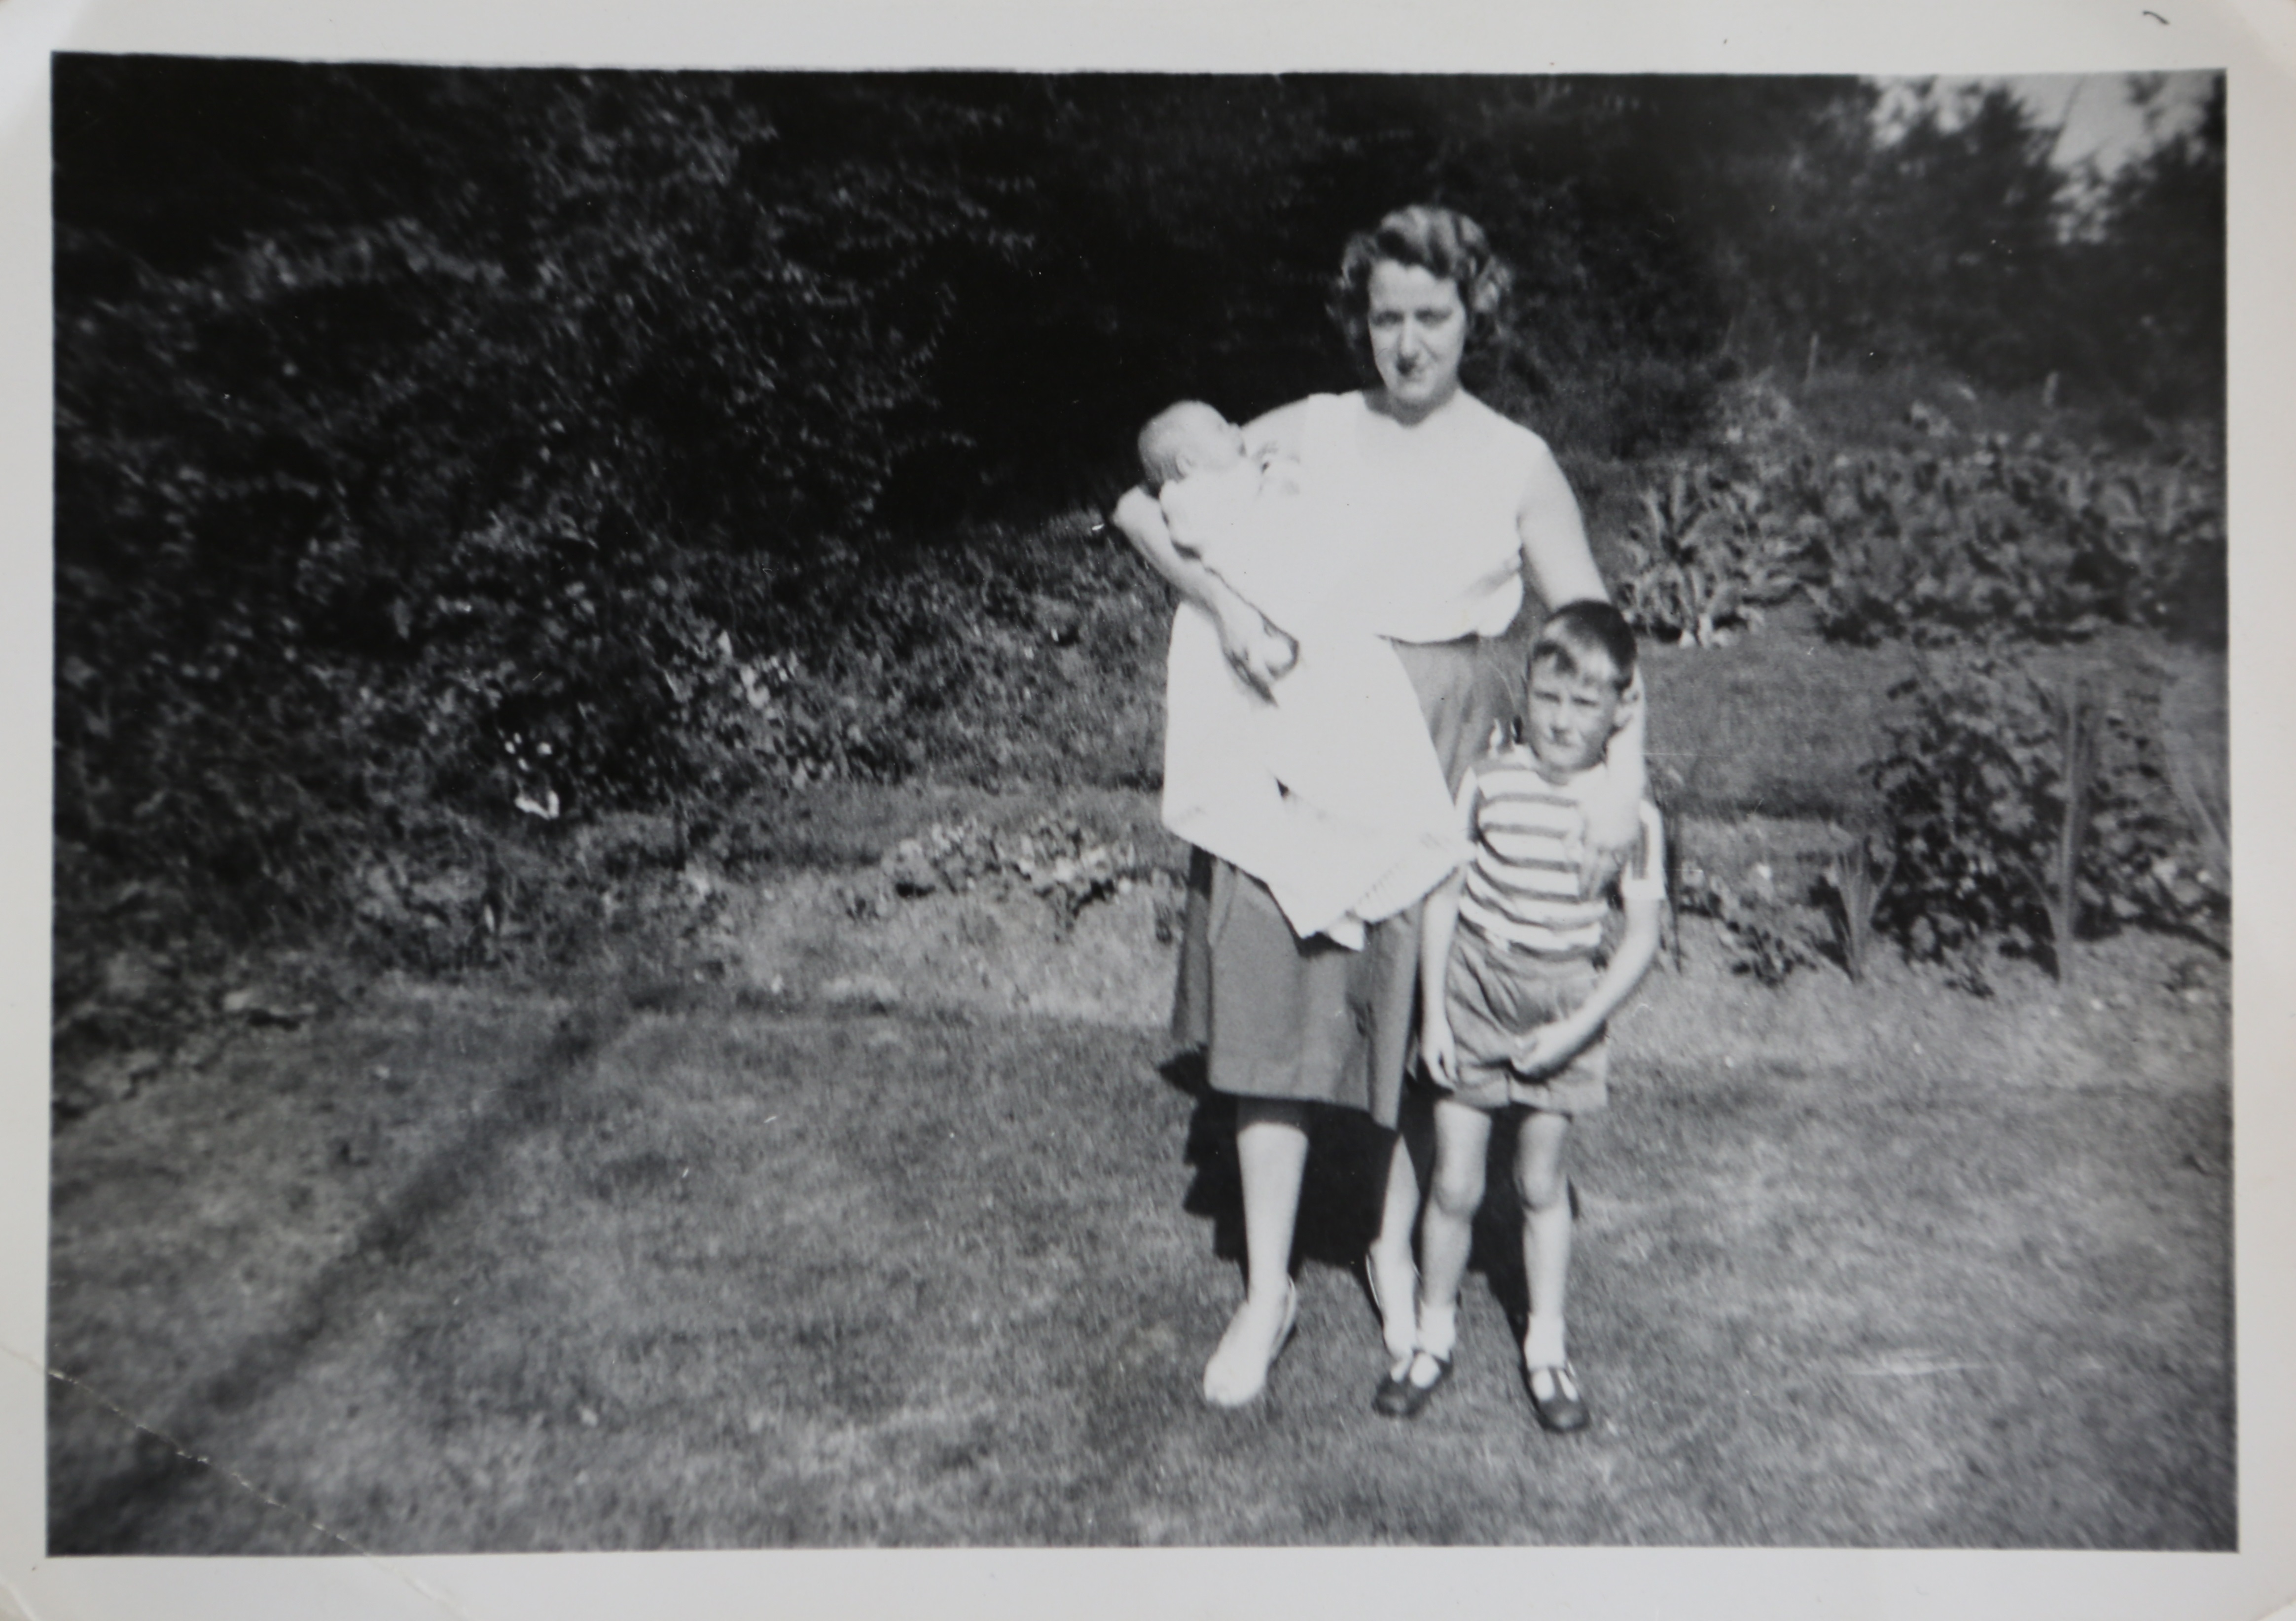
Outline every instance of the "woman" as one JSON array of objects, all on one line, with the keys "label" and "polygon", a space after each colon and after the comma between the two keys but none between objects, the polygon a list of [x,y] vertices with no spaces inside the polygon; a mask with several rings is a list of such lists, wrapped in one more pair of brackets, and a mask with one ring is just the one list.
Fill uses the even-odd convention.
[{"label": "woman", "polygon": [[[1521,609],[1525,570],[1546,604],[1603,596],[1572,492],[1543,442],[1464,391],[1460,362],[1496,331],[1508,276],[1475,223],[1449,209],[1421,206],[1397,211],[1347,244],[1332,310],[1370,386],[1353,395],[1309,397],[1247,425],[1251,446],[1298,457],[1308,483],[1345,515],[1332,548],[1350,596],[1367,604],[1408,672],[1453,788],[1500,717],[1515,713],[1523,671],[1495,642]],[[1411,1033],[1419,908],[1376,924],[1361,951],[1297,938],[1259,880],[1199,853],[1192,880],[1176,1030],[1207,1047],[1210,1085],[1234,1096],[1246,1240],[1246,1294],[1204,1371],[1206,1401],[1235,1407],[1258,1397],[1297,1313],[1289,1269],[1313,1105],[1353,1109],[1395,1130]],[[1154,497],[1137,488],[1119,501],[1113,520],[1154,569],[1213,618],[1230,664],[1262,692],[1282,675],[1266,663],[1269,622],[1221,579],[1175,548]],[[1367,1273],[1391,1360],[1406,1366],[1415,1340],[1411,1232],[1420,1197],[1417,1177],[1398,1135]],[[1630,846],[1642,781],[1639,722],[1613,743],[1619,804],[1591,833],[1598,847]]]}]

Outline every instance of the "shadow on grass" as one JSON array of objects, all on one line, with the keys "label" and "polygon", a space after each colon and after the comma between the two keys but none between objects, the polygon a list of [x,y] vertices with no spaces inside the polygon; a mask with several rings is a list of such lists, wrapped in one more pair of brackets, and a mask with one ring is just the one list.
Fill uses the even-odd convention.
[{"label": "shadow on grass", "polygon": [[[1303,1183],[1291,1264],[1293,1273],[1310,1264],[1343,1270],[1356,1278],[1367,1306],[1375,1310],[1360,1265],[1376,1235],[1393,1135],[1358,1111],[1320,1107],[1310,1111],[1310,1153]],[[1234,1099],[1210,1089],[1202,1052],[1193,1050],[1171,1056],[1158,1069],[1165,1083],[1195,1101],[1185,1138],[1184,1160],[1195,1173],[1182,1202],[1187,1214],[1211,1223],[1213,1255],[1242,1270],[1245,1257],[1241,1183],[1235,1149]],[[1517,1121],[1502,1118],[1491,1135],[1485,1202],[1476,1222],[1469,1273],[1481,1277],[1520,1338],[1529,1316],[1528,1286],[1522,1265],[1520,1216],[1510,1191]],[[1402,1123],[1423,1189],[1432,1172],[1431,1094],[1416,1083],[1406,1087]]]},{"label": "shadow on grass", "polygon": [[[97,1388],[152,1391],[160,1423],[272,1494],[260,1502],[163,1448],[50,1420],[59,1548],[116,1553],[326,1552],[313,1520],[390,1552],[822,1546],[1421,1543],[2222,1548],[2234,1545],[2227,1107],[2219,1082],[2004,1085],[1986,1069],[2005,1025],[1865,997],[1879,1035],[1969,1027],[1948,1068],[1780,1057],[1792,1044],[1680,1009],[1572,1156],[1587,1202],[1573,1318],[1597,1418],[1588,1435],[1549,1445],[1529,1416],[1501,1321],[1522,1311],[1507,1123],[1496,1138],[1455,1387],[1407,1433],[1368,1410],[1382,1352],[1355,1265],[1374,1222],[1388,1136],[1337,1111],[1317,1120],[1299,1242],[1304,1328],[1256,1413],[1208,1412],[1195,1388],[1242,1247],[1231,1105],[1144,1030],[774,1003],[660,985],[606,991],[565,1027],[538,1016],[497,1044],[463,1027],[516,1020],[492,1000],[356,1030],[137,1100],[138,1134],[68,1139],[62,1308],[72,1367]],[[379,1058],[437,1078],[403,1100],[406,1116],[459,1102],[340,1227],[367,1276],[316,1249],[295,1287],[237,1303],[242,1250],[148,1229],[159,1212],[220,1234],[272,1223],[289,1182],[250,1175],[254,1157],[313,1155],[346,1127],[317,1085],[231,1125],[229,1100],[306,1075],[356,1080]],[[209,1132],[181,1198],[136,1201],[152,1150]],[[230,1332],[190,1333],[205,1296],[220,1296]],[[198,1274],[152,1291],[159,1262]]]},{"label": "shadow on grass", "polygon": [[[555,1125],[563,1112],[559,1095],[569,1072],[591,1060],[628,1025],[633,1007],[647,998],[643,991],[568,1016],[532,1063],[500,1090],[488,1108],[473,1115],[459,1142],[430,1161],[393,1200],[373,1215],[341,1258],[321,1272],[283,1322],[253,1339],[232,1363],[201,1386],[183,1404],[184,1432],[174,1444],[150,1431],[139,1437],[131,1463],[107,1475],[75,1478],[66,1460],[51,1455],[47,1552],[53,1556],[140,1551],[178,1500],[210,1485],[211,1465],[178,1449],[219,1416],[242,1412],[308,1363],[319,1341],[361,1316],[353,1307],[372,1294],[378,1273],[408,1265],[426,1233],[447,1227],[461,1207],[488,1191],[487,1175],[512,1140]],[[308,1552],[334,1551],[343,1544],[315,1525],[297,1535]],[[82,1399],[77,1390],[57,1384],[51,1399]]]}]

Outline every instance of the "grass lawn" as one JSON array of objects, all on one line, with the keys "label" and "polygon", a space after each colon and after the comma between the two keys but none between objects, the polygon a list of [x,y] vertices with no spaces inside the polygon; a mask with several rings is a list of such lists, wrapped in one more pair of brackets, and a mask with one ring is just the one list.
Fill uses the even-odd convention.
[{"label": "grass lawn", "polygon": [[[1200,1364],[1236,1294],[1237,1218],[1225,1111],[1152,1030],[931,1004],[832,1002],[806,985],[600,982],[551,996],[385,982],[332,1022],[243,1036],[201,1071],[176,1074],[63,1130],[54,1148],[52,1359],[86,1386],[53,1386],[49,1418],[52,1552],[417,1551],[879,1544],[1680,1543],[2208,1549],[2234,1544],[2227,1102],[2221,964],[2202,989],[2166,986],[2185,949],[2143,939],[2099,946],[2079,996],[2021,978],[1980,1004],[1893,965],[1861,987],[1828,970],[1767,992],[1722,970],[1719,948],[1694,935],[1685,972],[1661,971],[1618,1030],[1618,1101],[1583,1134],[1574,1170],[1585,1201],[1572,1336],[1597,1424],[1568,1440],[1540,1434],[1513,1371],[1508,1229],[1495,1215],[1466,1297],[1459,1377],[1422,1422],[1400,1426],[1369,1411],[1382,1353],[1354,1272],[1371,1163],[1343,1133],[1321,1142],[1302,1231],[1302,1326],[1259,1409],[1222,1415],[1195,1397]],[[209,1468],[127,1427],[89,1391],[201,1455]],[[1161,951],[1144,937],[1136,970],[1162,971]]]},{"label": "grass lawn", "polygon": [[[1916,670],[1915,654],[1900,644],[1863,649],[1830,643],[1818,634],[1808,605],[1796,602],[1774,611],[1763,629],[1721,648],[1647,646],[1642,653],[1650,704],[1649,749],[1656,787],[1670,808],[1718,816],[1742,813],[1834,819],[1871,799],[1868,765],[1888,753],[1888,727],[1898,707],[1888,689]],[[2087,642],[2021,652],[2043,680],[2086,679],[2130,710],[2148,733],[2165,685],[2178,675],[2213,693],[2220,710],[2225,683],[2224,659],[2148,633],[2113,628]],[[2226,734],[2221,713],[2210,716],[2207,739],[2220,749]]]},{"label": "grass lawn", "polygon": [[[1825,641],[1805,602],[1774,610],[1761,630],[1718,649],[1645,645],[1641,653],[1650,701],[1648,747],[1655,788],[1670,811],[1717,821],[1757,816],[1841,822],[1870,801],[1869,765],[1887,753],[1889,725],[1898,708],[1889,689],[1915,670],[1915,654],[1900,645],[1858,649]],[[1149,863],[1184,872],[1185,848],[1160,825],[1153,791],[1085,787],[998,789],[921,782],[893,786],[826,782],[792,792],[759,794],[728,809],[720,838],[728,858],[752,864],[832,868],[873,864],[888,847],[934,823],[969,818],[1016,832],[1048,815],[1083,828],[1098,839],[1129,841]],[[2219,756],[2227,747],[2225,655],[2178,644],[2153,633],[2112,629],[2087,642],[2022,651],[2044,680],[2079,675],[2128,705],[2138,725],[2149,730],[2164,690],[2179,678],[2205,711],[2187,724]]]}]

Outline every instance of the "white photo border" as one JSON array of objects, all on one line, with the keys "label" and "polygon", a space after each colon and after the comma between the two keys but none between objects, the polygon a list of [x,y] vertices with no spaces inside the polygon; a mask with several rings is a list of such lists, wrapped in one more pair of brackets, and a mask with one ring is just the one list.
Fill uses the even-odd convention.
[{"label": "white photo border", "polygon": [[[1546,1617],[1984,1617],[2245,1621],[2296,1601],[2296,1544],[2270,1528],[2296,1524],[2296,1408],[2284,1378],[2296,1301],[2296,1034],[2282,1030],[2296,988],[2296,949],[2276,924],[2296,889],[2276,815],[2287,803],[2296,645],[2272,606],[2296,584],[2285,542],[2296,522],[2296,425],[2282,398],[2296,347],[2296,6],[2286,0],[2155,0],[2152,7],[2080,0],[1938,0],[1923,6],[1802,0],[1700,4],[1632,0],[1604,6],[1390,0],[868,0],[831,7],[772,0],[742,8],[668,0],[632,7],[453,0],[348,7],[289,0],[11,0],[0,8],[0,725],[20,765],[0,781],[0,899],[12,923],[0,940],[0,1617],[230,1617],[823,1616],[1416,1617],[1530,1609]],[[1700,1550],[841,1551],[363,1559],[48,1559],[43,1555],[50,761],[51,421],[47,53],[57,50],[470,64],[728,68],[1856,73],[1894,76],[2219,70],[2228,72],[2230,223],[2229,500],[2234,824],[2241,861],[2234,969],[2240,1552],[2218,1554]]]}]

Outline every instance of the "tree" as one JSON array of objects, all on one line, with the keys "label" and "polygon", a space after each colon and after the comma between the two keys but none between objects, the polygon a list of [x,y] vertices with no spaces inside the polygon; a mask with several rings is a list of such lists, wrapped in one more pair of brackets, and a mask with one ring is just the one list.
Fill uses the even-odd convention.
[{"label": "tree", "polygon": [[2088,250],[2088,315],[2103,365],[2119,386],[2162,414],[2197,411],[2214,415],[2222,412],[2226,357],[2226,86],[2221,74],[2214,76],[2199,119],[2128,164],[2110,182]]}]

